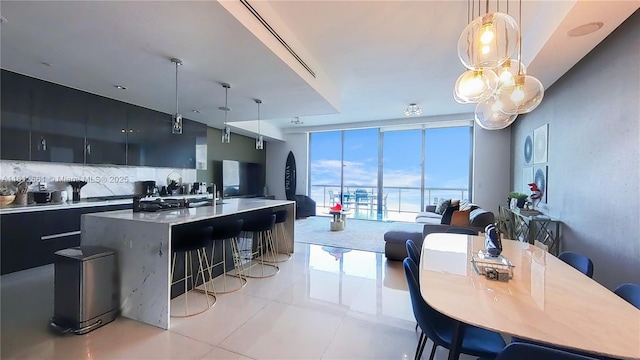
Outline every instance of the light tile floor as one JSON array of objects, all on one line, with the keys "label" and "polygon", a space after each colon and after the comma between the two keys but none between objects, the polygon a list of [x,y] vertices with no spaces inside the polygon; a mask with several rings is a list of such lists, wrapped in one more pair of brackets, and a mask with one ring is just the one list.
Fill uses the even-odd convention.
[{"label": "light tile floor", "polygon": [[[280,264],[281,271],[274,277],[263,279],[249,279],[249,284],[240,291],[218,296],[218,303],[207,312],[190,318],[174,318],[168,331],[121,317],[109,324],[85,335],[60,336],[49,331],[48,322],[53,313],[53,265],[2,276],[0,280],[1,300],[1,359],[8,359],[309,359],[413,359],[419,334],[414,331],[415,324],[401,262],[387,262],[383,254],[332,248],[296,243],[296,251],[292,259]],[[439,347],[435,359],[446,359],[448,351]],[[460,359],[473,359],[463,355]],[[430,342],[424,352],[429,352]]]}]

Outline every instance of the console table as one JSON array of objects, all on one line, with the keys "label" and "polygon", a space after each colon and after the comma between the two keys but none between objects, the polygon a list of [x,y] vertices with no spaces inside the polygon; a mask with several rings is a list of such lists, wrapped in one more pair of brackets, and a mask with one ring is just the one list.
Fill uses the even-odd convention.
[{"label": "console table", "polygon": [[544,215],[538,215],[534,216],[521,214],[518,210],[513,210],[509,208],[500,206],[499,209],[499,215],[500,229],[509,239],[518,240],[534,244],[536,240],[548,247],[549,252],[555,255],[559,254],[559,246],[561,235],[561,221]]}]

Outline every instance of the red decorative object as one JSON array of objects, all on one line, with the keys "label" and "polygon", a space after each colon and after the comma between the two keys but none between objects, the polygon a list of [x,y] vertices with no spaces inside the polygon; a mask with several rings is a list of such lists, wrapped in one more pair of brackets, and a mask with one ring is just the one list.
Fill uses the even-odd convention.
[{"label": "red decorative object", "polygon": [[330,208],[330,210],[335,211],[341,211],[342,209],[342,205],[339,203],[336,204],[336,205]]},{"label": "red decorative object", "polygon": [[541,190],[538,187],[536,183],[532,183],[528,184],[530,186],[530,190],[532,193],[529,197],[533,200],[538,200],[542,198],[543,194]]}]

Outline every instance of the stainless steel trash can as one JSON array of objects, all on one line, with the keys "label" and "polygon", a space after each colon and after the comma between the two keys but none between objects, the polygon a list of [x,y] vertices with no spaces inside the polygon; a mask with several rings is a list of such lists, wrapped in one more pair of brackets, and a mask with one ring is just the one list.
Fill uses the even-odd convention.
[{"label": "stainless steel trash can", "polygon": [[119,278],[117,268],[117,259],[115,250],[99,246],[80,246],[61,250],[55,252],[54,274],[54,314],[50,324],[55,330],[64,333],[72,332],[76,334],[85,334],[114,320],[119,312]]}]

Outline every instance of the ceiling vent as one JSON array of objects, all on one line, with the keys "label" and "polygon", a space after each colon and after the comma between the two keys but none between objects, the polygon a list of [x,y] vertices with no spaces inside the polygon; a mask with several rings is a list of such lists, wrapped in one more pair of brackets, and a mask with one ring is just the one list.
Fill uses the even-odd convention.
[{"label": "ceiling vent", "polygon": [[316,74],[284,40],[258,12],[251,6],[247,0],[239,0],[260,22],[285,48],[314,78],[316,78]]}]

